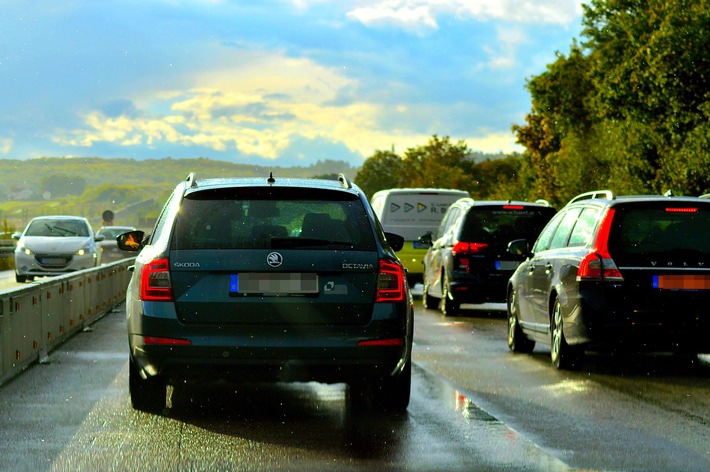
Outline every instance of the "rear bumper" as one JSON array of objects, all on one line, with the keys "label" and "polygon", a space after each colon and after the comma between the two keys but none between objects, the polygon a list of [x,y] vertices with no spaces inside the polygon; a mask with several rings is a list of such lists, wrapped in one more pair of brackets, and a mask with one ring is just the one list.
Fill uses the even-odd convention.
[{"label": "rear bumper", "polygon": [[622,292],[601,294],[598,289],[582,290],[583,295],[565,323],[565,335],[569,344],[584,344],[591,348],[639,351],[658,351],[710,353],[710,312],[707,308],[708,304],[695,299],[671,304],[642,300],[637,297],[624,296]]},{"label": "rear bumper", "polygon": [[[297,325],[291,324],[257,325],[253,324],[233,325],[186,325],[171,316],[128,316],[130,357],[145,377],[160,376],[173,383],[185,380],[274,381],[314,381],[328,383],[348,382],[365,378],[397,376],[411,355],[413,328],[411,310],[407,311],[406,318],[375,319],[366,325]],[[145,336],[160,337],[164,343],[166,339],[186,341],[190,344],[156,344],[155,339],[146,343]],[[378,340],[389,340],[383,345],[358,345]]]},{"label": "rear bumper", "polygon": [[499,271],[487,277],[476,277],[469,274],[462,275],[456,274],[455,280],[451,282],[451,292],[454,296],[454,300],[459,303],[504,303],[507,299],[507,285],[512,272],[507,272]]}]

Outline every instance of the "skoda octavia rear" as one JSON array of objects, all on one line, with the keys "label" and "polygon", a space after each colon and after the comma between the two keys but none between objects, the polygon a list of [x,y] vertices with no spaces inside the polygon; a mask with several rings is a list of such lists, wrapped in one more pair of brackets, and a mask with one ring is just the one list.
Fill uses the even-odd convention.
[{"label": "skoda octavia rear", "polygon": [[408,406],[411,374],[412,305],[403,267],[393,250],[401,248],[402,237],[384,234],[362,191],[342,176],[338,181],[289,179],[225,179],[198,181],[193,174],[173,192],[158,220],[153,234],[144,240],[141,231],[119,235],[118,244],[124,249],[140,250],[127,296],[128,329],[130,352],[130,390],[133,407],[147,411],[163,408],[167,383],[221,379],[232,381],[292,381],[345,382],[371,394],[374,402],[388,409],[403,410]]}]

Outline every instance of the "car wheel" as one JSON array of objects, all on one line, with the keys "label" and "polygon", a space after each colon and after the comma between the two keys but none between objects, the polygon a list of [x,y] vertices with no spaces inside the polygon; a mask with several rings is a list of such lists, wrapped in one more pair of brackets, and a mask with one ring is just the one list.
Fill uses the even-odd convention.
[{"label": "car wheel", "polygon": [[529,353],[533,351],[536,342],[530,340],[523,334],[518,321],[518,309],[517,294],[515,290],[511,289],[508,297],[507,314],[507,318],[508,332],[507,341],[509,349],[514,352]]},{"label": "car wheel", "polygon": [[135,366],[133,361],[129,360],[129,388],[132,407],[137,410],[149,412],[158,412],[162,411],[166,404],[166,384],[164,380],[157,377],[146,379],[141,378],[137,368]]},{"label": "car wheel", "polygon": [[460,303],[454,300],[453,293],[451,293],[449,289],[450,286],[448,276],[445,272],[443,281],[442,292],[442,297],[440,301],[440,308],[444,316],[458,316],[460,309]]},{"label": "car wheel", "polygon": [[405,412],[410,402],[411,382],[411,358],[409,358],[399,376],[395,378],[388,377],[379,380],[377,384],[372,386],[372,394],[373,404],[377,407],[387,411],[396,412]]},{"label": "car wheel", "polygon": [[438,308],[439,300],[428,293],[429,285],[424,283],[423,294],[423,304],[426,309],[435,310]]},{"label": "car wheel", "polygon": [[27,279],[27,277],[26,275],[22,275],[16,274],[16,282],[19,283],[25,283]]},{"label": "car wheel", "polygon": [[578,367],[581,361],[582,353],[580,349],[570,346],[565,339],[563,329],[563,319],[561,311],[561,304],[556,298],[551,319],[551,360],[554,367],[561,370],[568,370]]}]

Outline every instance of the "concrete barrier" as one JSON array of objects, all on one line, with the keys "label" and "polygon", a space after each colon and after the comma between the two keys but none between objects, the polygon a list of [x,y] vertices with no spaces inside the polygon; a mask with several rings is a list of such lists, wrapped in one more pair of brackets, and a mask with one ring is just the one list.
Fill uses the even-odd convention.
[{"label": "concrete barrier", "polygon": [[13,289],[0,291],[0,386],[19,374],[35,362],[40,361],[70,337],[108,313],[125,299],[126,291],[131,275],[127,268],[135,261],[131,258],[94,268],[56,277],[38,278],[35,282]]}]

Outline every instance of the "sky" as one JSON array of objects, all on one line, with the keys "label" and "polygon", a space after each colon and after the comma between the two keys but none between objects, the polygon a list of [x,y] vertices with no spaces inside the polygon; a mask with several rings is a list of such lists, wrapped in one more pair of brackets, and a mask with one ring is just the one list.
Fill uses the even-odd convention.
[{"label": "sky", "polygon": [[531,106],[526,80],[544,71],[559,53],[566,54],[581,30],[582,9],[580,0],[128,0],[0,0],[0,159],[29,159],[41,157],[93,157],[147,159],[203,157],[223,161],[260,165],[305,166],[327,159],[346,161],[357,167],[378,150],[393,150],[401,155],[407,149],[426,144],[433,135],[464,141],[471,150],[486,153],[522,152],[510,127],[522,123]]}]

